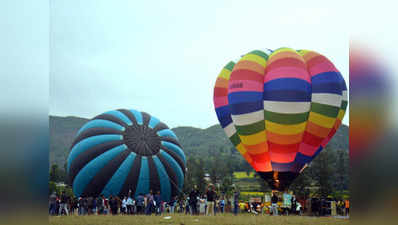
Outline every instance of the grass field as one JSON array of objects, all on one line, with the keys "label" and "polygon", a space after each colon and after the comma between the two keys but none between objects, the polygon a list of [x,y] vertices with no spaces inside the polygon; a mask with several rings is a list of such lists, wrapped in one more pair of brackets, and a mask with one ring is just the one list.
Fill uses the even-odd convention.
[{"label": "grass field", "polygon": [[250,173],[249,176],[248,176],[246,172],[235,172],[233,173],[235,178],[239,179],[246,178],[254,178],[254,173]]},{"label": "grass field", "polygon": [[261,197],[265,195],[264,194],[263,192],[246,192],[244,191],[239,193],[242,195],[246,195],[255,196]]},{"label": "grass field", "polygon": [[259,224],[276,225],[323,225],[328,225],[349,224],[349,219],[340,219],[325,217],[321,218],[317,217],[293,216],[281,216],[257,215],[241,214],[243,215],[235,216],[229,214],[214,216],[188,216],[177,214],[173,214],[170,219],[164,219],[164,217],[168,215],[158,216],[121,216],[123,215],[113,216],[109,215],[105,216],[64,216],[50,217],[49,221],[51,225],[125,225],[129,224],[146,225],[155,225],[159,224],[170,225],[202,225],[206,224],[217,225]]}]

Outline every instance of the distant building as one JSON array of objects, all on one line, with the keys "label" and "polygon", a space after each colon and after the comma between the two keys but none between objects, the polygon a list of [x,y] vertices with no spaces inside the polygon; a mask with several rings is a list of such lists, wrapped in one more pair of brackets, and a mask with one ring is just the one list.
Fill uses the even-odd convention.
[{"label": "distant building", "polygon": [[56,185],[58,187],[66,187],[67,185],[65,183],[61,182],[57,182]]}]

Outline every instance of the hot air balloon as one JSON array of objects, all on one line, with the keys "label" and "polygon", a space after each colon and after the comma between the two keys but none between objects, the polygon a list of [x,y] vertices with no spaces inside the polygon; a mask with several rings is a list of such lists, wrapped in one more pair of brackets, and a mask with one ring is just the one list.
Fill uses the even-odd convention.
[{"label": "hot air balloon", "polygon": [[95,117],[82,126],[75,137],[67,162],[67,171],[75,196],[91,196],[95,197],[101,194],[108,196],[112,195],[125,196],[130,193],[134,195],[145,194],[151,191],[161,191],[162,199],[168,201],[172,196],[176,196],[183,186],[186,163],[186,158],[175,134],[168,126],[146,113],[133,110],[120,109],[103,113]]},{"label": "hot air balloon", "polygon": [[213,99],[217,116],[221,126],[235,147],[260,176],[275,190],[285,190],[303,170],[319,153],[331,139],[339,127],[344,116],[347,105],[347,90],[345,82],[339,71],[335,67],[325,56],[310,50],[295,50],[288,48],[280,48],[267,54],[262,51],[256,50],[242,56],[236,64],[231,61],[222,69],[216,81]]}]

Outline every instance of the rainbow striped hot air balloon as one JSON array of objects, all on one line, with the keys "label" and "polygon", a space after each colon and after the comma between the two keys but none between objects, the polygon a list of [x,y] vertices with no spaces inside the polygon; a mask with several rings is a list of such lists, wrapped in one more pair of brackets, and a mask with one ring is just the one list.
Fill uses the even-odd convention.
[{"label": "rainbow striped hot air balloon", "polygon": [[305,50],[295,50],[288,48],[280,48],[269,54],[256,50],[244,55],[237,63],[229,62],[222,70],[217,79],[214,90],[214,103],[217,116],[222,127],[235,147],[262,178],[268,182],[272,189],[282,190],[286,189],[305,167],[326,145],[337,131],[344,116],[347,105],[347,90],[345,82],[339,71],[335,67],[326,57],[313,51]]}]

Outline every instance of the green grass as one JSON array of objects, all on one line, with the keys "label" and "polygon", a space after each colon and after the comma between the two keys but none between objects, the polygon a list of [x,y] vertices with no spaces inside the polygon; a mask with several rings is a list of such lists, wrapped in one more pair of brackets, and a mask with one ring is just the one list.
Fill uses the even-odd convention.
[{"label": "green grass", "polygon": [[236,179],[249,178],[254,178],[254,173],[250,173],[249,176],[248,176],[246,172],[234,172],[234,176]]},{"label": "green grass", "polygon": [[264,195],[264,193],[262,192],[246,191],[243,191],[239,193],[242,195],[247,195],[254,196],[263,197]]},{"label": "green grass", "polygon": [[348,224],[350,220],[344,219],[338,219],[326,217],[320,218],[316,217],[294,216],[283,216],[255,215],[243,214],[236,216],[229,214],[214,216],[187,216],[180,214],[175,214],[171,216],[171,219],[163,219],[165,215],[161,216],[121,216],[123,215],[113,216],[109,215],[103,216],[96,215],[90,216],[64,216],[50,217],[49,221],[51,225],[125,225],[129,224],[146,225],[160,224],[169,225],[188,225],[192,224],[195,225],[214,224],[221,225],[256,224],[279,225],[307,225],[311,224],[318,225],[316,224],[329,225]]},{"label": "green grass", "polygon": [[[241,172],[234,172],[235,181],[234,182],[237,186],[241,192],[242,195],[247,195],[247,196],[251,195],[256,195],[258,194],[254,192],[256,192],[261,188],[259,183],[257,182],[255,177],[254,176],[255,173],[250,173],[248,176],[246,172],[239,171]],[[260,195],[263,196],[263,194]]]}]

